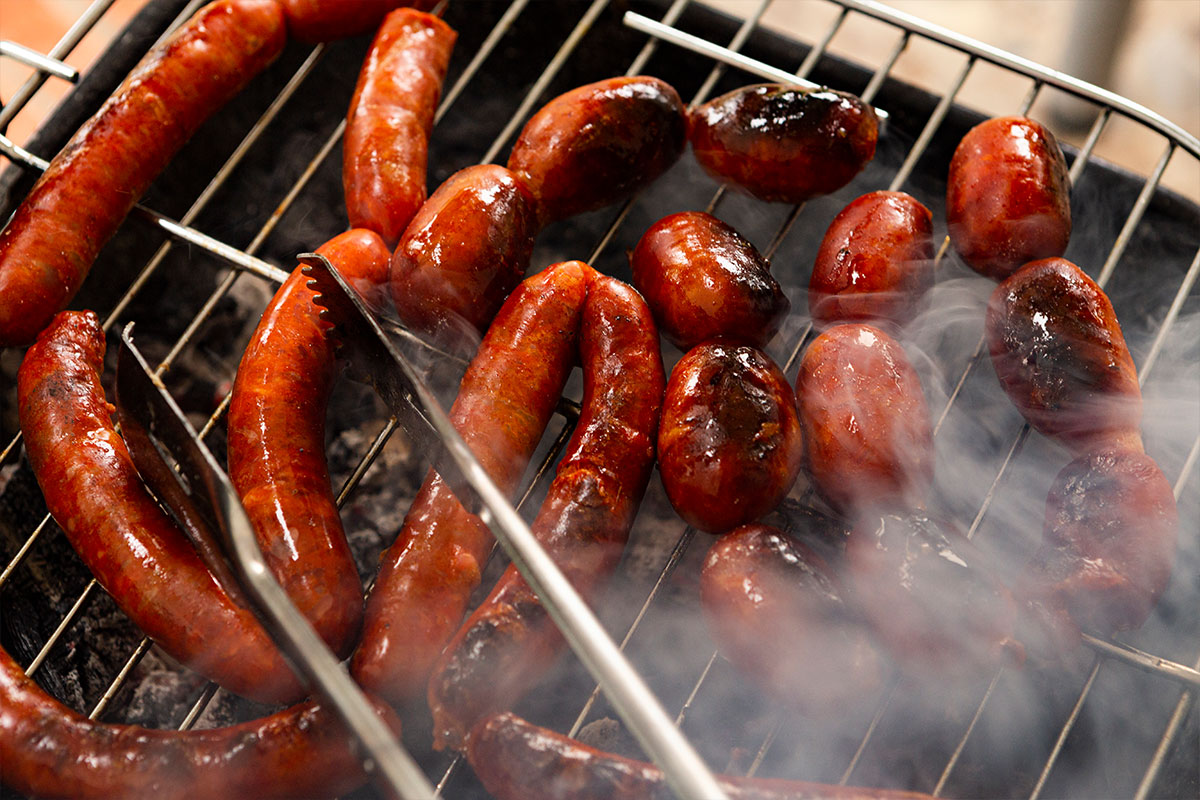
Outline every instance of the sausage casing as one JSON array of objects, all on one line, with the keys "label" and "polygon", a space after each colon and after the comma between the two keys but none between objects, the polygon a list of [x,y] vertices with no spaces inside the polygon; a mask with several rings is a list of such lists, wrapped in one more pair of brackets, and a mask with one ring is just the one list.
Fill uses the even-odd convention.
[{"label": "sausage casing", "polygon": [[[336,354],[303,273],[298,267],[269,304],[241,359],[231,397],[228,420],[228,465],[230,476],[252,524],[269,568],[292,600],[330,647],[344,658],[356,642],[362,619],[362,585],[336,509],[325,453],[325,413],[336,375]],[[319,249],[365,297],[377,294],[386,281],[390,253],[376,232],[357,229],[336,236]]]},{"label": "sausage casing", "polygon": [[123,440],[117,432],[100,381],[106,343],[97,318],[92,312],[61,311],[26,353],[18,374],[19,411],[26,450],[49,509],[86,566],[129,618],[172,657],[231,691],[266,703],[296,700],[303,693],[295,677],[250,610],[234,603],[206,568],[190,542],[145,489]]},{"label": "sausage casing", "polygon": [[220,0],[206,6],[166,42],[153,49],[90,120],[84,124],[43,173],[0,236],[0,346],[28,344],[75,295],[104,244],[111,238],[137,199],[210,114],[234,96],[248,80],[267,66],[282,50],[286,38],[282,13],[275,0]]},{"label": "sausage casing", "polygon": [[[584,377],[582,412],[539,513],[530,528],[585,600],[593,597],[617,565],[651,473],[665,378],[654,324],[648,306],[632,288],[611,277],[600,276],[590,285],[581,323],[580,356]],[[460,749],[472,725],[486,713],[511,707],[532,686],[562,649],[563,637],[515,566],[510,566],[490,594],[453,637],[438,661],[428,690],[434,718],[435,743]]]},{"label": "sausage casing", "polygon": [[[382,556],[381,567],[367,602],[362,641],[351,662],[351,673],[364,687],[392,701],[423,696],[435,658],[461,623],[471,591],[478,585],[483,561],[494,539],[480,519],[466,511],[439,476],[431,470],[409,510],[397,540]],[[594,270],[581,262],[562,262],[530,277],[506,301],[466,372],[450,414],[453,423],[500,490],[511,497],[555,407],[575,359],[580,316]]]},{"label": "sausage casing", "polygon": [[457,34],[437,16],[404,7],[390,13],[377,32],[361,70],[349,108],[343,144],[343,183],[350,226],[376,231],[392,248],[426,197],[426,177],[428,142],[443,82]]}]

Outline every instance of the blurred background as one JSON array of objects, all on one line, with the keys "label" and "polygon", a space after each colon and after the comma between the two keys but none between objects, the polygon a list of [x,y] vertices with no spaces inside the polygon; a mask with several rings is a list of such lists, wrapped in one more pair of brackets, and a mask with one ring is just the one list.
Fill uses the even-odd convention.
[{"label": "blurred background", "polygon": [[[891,0],[887,6],[1099,85],[1149,108],[1195,135],[1200,135],[1200,0]],[[44,53],[53,47],[74,20],[88,8],[92,0],[0,0],[0,38],[15,41]],[[1095,151],[1098,156],[1143,174],[1150,173],[1164,151],[1164,139],[1120,117],[1109,124]],[[824,34],[837,16],[838,8],[825,0],[776,0],[767,4],[761,22],[810,43]],[[964,58],[930,42],[910,45],[897,64],[892,75],[938,93],[946,89]],[[1019,104],[1029,84],[982,63],[974,68],[960,95],[960,102],[991,114],[1007,113]],[[874,66],[894,45],[895,32],[861,14],[851,14],[830,44],[831,52]],[[145,0],[116,0],[101,21],[65,61],[82,73]],[[1032,111],[1070,142],[1081,143],[1095,114],[1094,109],[1071,107],[1058,92],[1045,91]],[[9,125],[8,136],[21,144],[70,86],[53,78]],[[1163,183],[1200,203],[1200,161],[1176,156],[1169,165]],[[9,97],[31,72],[28,68],[8,58],[0,58],[0,100]],[[763,0],[707,0],[710,4],[743,18],[759,13]]]}]

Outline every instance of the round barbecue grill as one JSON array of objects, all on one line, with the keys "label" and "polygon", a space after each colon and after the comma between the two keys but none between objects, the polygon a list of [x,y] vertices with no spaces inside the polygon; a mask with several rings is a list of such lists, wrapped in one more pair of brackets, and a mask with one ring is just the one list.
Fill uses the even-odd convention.
[{"label": "round barbecue grill", "polygon": [[[860,95],[888,115],[875,160],[848,187],[798,207],[765,204],[717,186],[688,154],[656,183],[625,204],[552,225],[536,241],[532,269],[575,258],[629,281],[627,254],[650,224],[672,212],[707,209],[733,226],[767,255],[792,304],[792,315],[767,349],[792,380],[812,332],[804,294],[817,246],[831,218],[854,197],[876,189],[903,189],[932,209],[938,240],[943,236],[946,169],[956,143],[983,116],[956,101],[975,68],[1002,69],[1029,87],[1019,105],[989,112],[1043,117],[1054,95],[1082,97],[1096,118],[1081,148],[1068,148],[1076,226],[1067,255],[1101,284],[1112,300],[1139,371],[1146,402],[1145,445],[1174,486],[1181,519],[1179,552],[1169,590],[1144,628],[1112,639],[1085,637],[1084,661],[1072,669],[1000,669],[966,685],[938,691],[901,678],[835,719],[789,715],[755,692],[716,654],[698,609],[698,570],[711,539],[681,522],[653,478],[619,572],[594,610],[713,771],[918,790],[948,797],[1194,797],[1200,794],[1200,736],[1194,707],[1200,680],[1200,294],[1200,207],[1160,185],[1168,163],[1200,160],[1197,137],[1124,99],[872,3],[836,0],[833,28],[812,42],[796,42],[759,25],[759,11],[743,21],[690,2],[450,1],[444,19],[460,33],[430,146],[430,187],[471,163],[503,162],[522,124],[544,101],[577,85],[621,74],[651,73],[673,84],[690,104],[749,83],[802,78]],[[339,150],[345,112],[370,36],[313,48],[291,43],[278,61],[205,126],[154,185],[103,253],[71,307],[95,309],[110,334],[110,368],[120,328],[135,320],[139,344],[211,448],[223,457],[226,400],[241,353],[261,311],[296,258],[346,228]],[[135,629],[81,565],[46,510],[16,429],[15,373],[20,353],[0,354],[0,642],[55,697],[94,718],[163,728],[223,725],[269,710],[228,694],[174,664]],[[1069,455],[1028,428],[999,387],[982,347],[982,308],[993,285],[944,252],[927,309],[905,335],[933,413],[938,457],[935,503],[981,546],[1004,560],[1027,555],[1039,540],[1046,490]],[[428,465],[368,389],[343,379],[329,416],[329,457],[345,525],[366,586],[382,549],[392,541]],[[165,0],[148,4],[32,139],[7,149],[0,216],[7,218],[48,160],[154,42],[202,3]],[[540,724],[642,757],[587,671],[569,654],[517,710]],[[403,741],[445,798],[488,797],[463,760],[431,749],[427,722],[416,712]],[[1108,126],[1120,118],[1162,138],[1162,156],[1149,175],[1133,174],[1092,155]],[[962,66],[939,87],[918,87],[891,77],[896,64],[916,41],[960,54]],[[869,15],[894,32],[894,48],[850,62],[825,51],[846,18]],[[518,510],[532,519],[575,417],[568,401],[547,433]],[[822,510],[803,478],[769,521],[804,537]],[[430,359],[429,376],[448,404],[463,364]],[[477,600],[505,565],[497,551]],[[30,93],[21,92],[0,114],[6,122]],[[681,354],[664,344],[667,369]]]}]

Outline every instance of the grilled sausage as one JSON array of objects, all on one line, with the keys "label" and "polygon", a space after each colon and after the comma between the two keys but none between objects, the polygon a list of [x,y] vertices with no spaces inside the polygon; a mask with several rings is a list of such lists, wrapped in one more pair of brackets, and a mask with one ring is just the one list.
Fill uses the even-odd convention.
[{"label": "grilled sausage", "polygon": [[172,657],[233,692],[265,702],[287,702],[303,694],[293,674],[251,612],[235,604],[207,570],[190,542],[147,492],[112,421],[100,380],[106,339],[93,312],[60,312],[26,353],[18,374],[19,413],[28,456],[52,515],[93,575],[134,623]]},{"label": "grilled sausage", "polygon": [[1142,401],[1136,370],[1112,306],[1102,289],[1074,264],[1060,257],[1029,263],[994,289],[988,305],[986,323],[989,350],[996,375],[1011,400],[1033,428],[1057,440],[1077,454],[1101,448],[1114,447],[1143,451],[1140,429]]},{"label": "grilled sausage", "polygon": [[846,206],[830,224],[819,247],[809,285],[808,304],[815,325],[819,330],[840,322],[860,322],[901,327],[911,319],[922,298],[933,282],[932,213],[922,204],[905,192],[877,191],[859,197]]},{"label": "grilled sausage", "polygon": [[409,6],[424,11],[431,10],[439,0],[278,0],[286,16],[289,35],[299,41],[311,44],[332,41],[370,32],[378,26],[388,13],[400,7]]},{"label": "grilled sausage", "polygon": [[800,469],[803,447],[795,397],[782,371],[768,356],[752,347],[717,340],[693,348],[675,365],[667,385],[658,442],[659,467],[664,489],[675,511],[692,526],[709,533],[720,533],[756,519],[774,508],[790,490]]},{"label": "grilled sausage", "polygon": [[[594,596],[617,565],[651,472],[665,380],[658,341],[649,309],[635,290],[613,278],[600,276],[589,287],[581,324],[580,353],[584,376],[583,411],[531,530],[585,599]],[[489,596],[459,629],[440,657],[429,686],[429,702],[434,718],[435,743],[460,749],[472,725],[487,713],[511,707],[532,686],[562,649],[562,637],[537,597],[515,567],[510,565]]]},{"label": "grilled sausage", "polygon": [[393,247],[426,197],[426,174],[428,143],[443,82],[457,34],[437,16],[406,8],[390,12],[377,32],[361,70],[350,105],[343,144],[343,183],[350,226],[372,229]]},{"label": "grilled sausage", "polygon": [[[292,600],[334,652],[347,657],[357,638],[362,619],[362,586],[339,519],[325,457],[325,410],[336,375],[334,346],[327,336],[305,276],[298,267],[269,304],[242,357],[232,392],[228,420],[228,465],[230,476],[251,521],[268,566]],[[378,234],[357,228],[333,238],[319,249],[367,297],[385,284],[390,254]]]},{"label": "grilled sausage", "polygon": [[1053,134],[1041,124],[1025,117],[1006,117],[987,120],[968,131],[956,149],[949,168],[946,203],[948,231],[955,248],[965,263],[981,274],[1001,281],[1028,261],[1060,256],[1065,252],[1071,232],[1070,193],[1069,176],[1064,157]]},{"label": "grilled sausage", "polygon": [[[351,663],[351,673],[363,686],[394,703],[424,694],[433,663],[462,620],[470,594],[480,580],[481,565],[493,538],[480,519],[466,511],[439,476],[431,470],[413,503],[396,542],[383,554],[380,571],[368,598],[362,641]],[[505,303],[463,378],[449,417],[502,492],[512,495],[557,402],[575,359],[577,335],[587,289],[596,272],[581,262],[563,262],[525,280]]]},{"label": "grilled sausage", "polygon": [[874,156],[878,133],[878,120],[872,108],[853,95],[828,89],[812,90],[776,84],[760,84],[739,88],[691,110],[689,117],[689,137],[696,160],[713,177],[762,200],[797,204],[818,195],[829,194],[850,182]]},{"label": "grilled sausage", "polygon": [[511,291],[519,284],[527,269],[537,228],[533,198],[519,178],[502,166],[488,164],[465,168],[448,178],[421,207],[405,231],[392,259],[390,282],[397,312],[407,325],[429,334],[451,350],[467,350],[477,342]]},{"label": "grilled sausage", "polygon": [[916,508],[923,505],[933,480],[934,454],[930,419],[920,381],[900,345],[883,331],[861,323],[847,323],[830,328],[810,344],[799,369],[796,388],[806,453],[806,463],[816,489],[836,511],[851,518],[871,510]]},{"label": "grilled sausage", "polygon": [[[485,788],[498,800],[527,800],[531,795],[546,800],[668,800],[675,797],[660,770],[655,766],[595,749],[556,732],[536,726],[511,713],[503,713],[486,718],[473,731],[467,751],[468,760]],[[719,775],[716,779],[730,800],[928,800],[930,795],[891,789],[864,788],[775,779],[735,777]]]},{"label": "grilled sausage", "polygon": [[1032,563],[1023,587],[1024,596],[1051,608],[1063,609],[1077,626],[1105,635],[1142,626],[1167,586],[1174,560],[1178,537],[1178,514],[1172,488],[1152,457],[1134,451],[1108,450],[1077,457],[1058,474],[1048,495],[1043,543]]},{"label": "grilled sausage", "polygon": [[686,143],[686,112],[675,89],[659,79],[647,76],[611,78],[576,88],[551,100],[526,123],[509,156],[507,167],[523,179],[536,198],[540,225],[604,207],[651,183],[678,159]]},{"label": "grilled sausage", "polygon": [[846,594],[835,571],[807,545],[768,525],[750,524],[734,529],[717,540],[708,551],[701,572],[700,591],[703,613],[721,654],[773,698],[807,714],[822,714],[870,698],[880,685],[884,667],[863,619],[846,603]]},{"label": "grilled sausage", "polygon": [[852,530],[846,542],[846,572],[855,603],[873,629],[878,640],[901,667],[914,676],[960,679],[985,678],[1001,664],[1022,664],[1025,647],[1015,639],[1017,604],[1009,590],[999,581],[984,558],[966,537],[921,513],[903,515],[889,514],[863,519]]},{"label": "grilled sausage", "polygon": [[151,50],[95,115],[75,135],[44,172],[0,236],[0,347],[28,344],[75,295],[103,245],[109,240],[139,197],[208,116],[236,94],[249,79],[267,66],[282,50],[286,38],[281,10],[274,0],[220,0],[206,6],[170,39]]},{"label": "grilled sausage", "polygon": [[[7,652],[0,649],[0,777],[6,787],[31,797],[82,800],[145,800],[227,800],[231,798],[257,798],[336,797],[361,785],[366,778],[351,739],[336,715],[309,701],[261,719],[219,729],[168,731],[92,721],[59,703],[27,676]],[[375,711],[399,734],[399,722],[386,706],[375,701]]]},{"label": "grilled sausage", "polygon": [[683,212],[662,218],[646,231],[629,257],[634,284],[643,293],[665,338],[685,352],[706,340],[722,336],[736,338],[758,348],[765,347],[788,312],[791,304],[770,272],[770,266],[753,245],[729,225],[704,212]]}]

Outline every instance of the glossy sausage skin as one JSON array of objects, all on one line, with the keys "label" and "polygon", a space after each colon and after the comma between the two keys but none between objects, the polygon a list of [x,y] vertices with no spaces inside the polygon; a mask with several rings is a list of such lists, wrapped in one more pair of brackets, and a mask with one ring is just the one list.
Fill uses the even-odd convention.
[{"label": "glossy sausage skin", "polygon": [[[380,570],[367,602],[363,638],[351,664],[352,675],[366,688],[393,702],[424,696],[434,660],[462,622],[470,594],[479,582],[482,565],[492,543],[492,535],[479,519],[465,510],[437,474],[431,471],[409,510],[397,540],[382,556]],[[576,357],[579,323],[588,286],[596,272],[581,262],[561,262],[525,280],[505,303],[464,376],[449,417],[500,490],[511,497],[555,407]]]},{"label": "glossy sausage skin", "polygon": [[860,322],[901,327],[911,320],[922,298],[933,282],[933,264],[932,213],[922,204],[905,192],[877,191],[859,197],[846,206],[832,221],[819,247],[809,285],[808,304],[815,325],[819,330],[841,322]]},{"label": "glossy sausage skin", "polygon": [[828,89],[812,90],[776,84],[758,84],[737,89],[693,109],[689,115],[689,137],[696,160],[713,177],[764,201],[798,204],[813,197],[830,193],[849,183],[874,156],[879,126],[873,109],[851,94]]},{"label": "glossy sausage skin", "polygon": [[61,311],[26,353],[18,374],[19,412],[27,453],[49,510],[84,563],[127,616],[172,657],[233,692],[265,702],[284,702],[297,699],[303,693],[292,673],[251,612],[235,604],[208,571],[187,538],[146,491],[111,418],[112,407],[106,402],[99,374],[103,367],[105,338],[93,312]]},{"label": "glossy sausage skin", "polygon": [[[336,354],[303,273],[298,267],[269,304],[242,357],[232,392],[228,420],[228,471],[254,528],[268,565],[292,600],[329,646],[342,657],[348,656],[360,629],[362,614],[362,586],[339,519],[325,456],[326,408],[336,375]],[[378,234],[358,228],[335,237],[319,249],[364,296],[377,295],[386,280],[390,254]]]},{"label": "glossy sausage skin", "polygon": [[987,308],[986,331],[993,366],[1003,388],[1030,425],[1043,434],[1057,439],[1077,454],[1114,445],[1138,451],[1144,450],[1140,433],[1142,401],[1136,369],[1110,301],[1097,284],[1075,265],[1060,257],[1029,263],[994,289]]},{"label": "glossy sausage skin", "polygon": [[1178,541],[1178,514],[1172,487],[1152,458],[1142,452],[1111,450],[1077,457],[1059,473],[1048,495],[1043,542],[1030,567],[1025,592],[1037,602],[1065,610],[1075,625],[1103,635],[1142,626],[1168,585]]},{"label": "glossy sausage skin", "polygon": [[[585,381],[581,415],[531,530],[586,601],[594,597],[616,567],[652,471],[665,379],[657,336],[649,308],[633,288],[613,278],[599,275],[589,288],[581,324],[580,357]],[[510,708],[532,687],[561,651],[564,643],[558,629],[518,570],[511,564],[488,597],[460,628],[439,659],[428,689],[437,746],[461,748],[472,725],[487,713]]]},{"label": "glossy sausage skin", "polygon": [[852,519],[873,509],[909,509],[923,506],[933,480],[934,456],[931,423],[920,380],[899,343],[878,328],[859,323],[847,323],[830,328],[810,344],[799,369],[796,388],[808,470],[818,491],[835,510]]},{"label": "glossy sausage skin", "polygon": [[112,237],[135,202],[202,123],[278,55],[286,41],[282,13],[274,0],[220,0],[204,7],[168,41],[152,50],[53,160],[0,235],[0,347],[28,344],[77,293],[103,245]]},{"label": "glossy sausage skin", "polygon": [[987,562],[966,537],[921,513],[904,516],[889,514],[863,519],[852,530],[846,544],[846,572],[855,603],[875,632],[877,638],[902,669],[917,677],[964,679],[987,678],[996,667],[1024,661],[1024,646],[1014,638],[1018,607],[1011,593],[996,577]]},{"label": "glossy sausage skin", "polygon": [[457,34],[439,17],[404,7],[389,14],[376,34],[359,76],[349,109],[343,145],[343,184],[350,227],[366,228],[380,234],[392,248],[425,199],[428,142],[441,89]]},{"label": "glossy sausage skin", "polygon": [[795,397],[782,371],[767,355],[752,347],[717,340],[691,349],[674,367],[667,385],[658,443],[659,470],[667,496],[677,513],[689,524],[705,532],[720,533],[756,519],[773,509],[788,493],[800,469],[803,447]]},{"label": "glossy sausage skin", "polygon": [[1071,232],[1070,183],[1064,156],[1052,133],[1036,121],[1022,117],[1002,117],[986,121],[969,130],[956,149],[950,164],[947,186],[946,211],[949,234],[958,254],[972,269],[996,280],[1003,280],[1028,261],[1060,256],[1065,252]]},{"label": "glossy sausage skin", "polygon": [[[263,718],[223,728],[185,731],[159,730],[93,721],[59,703],[28,677],[7,652],[0,650],[0,775],[5,786],[30,797],[81,800],[145,800],[228,800],[234,798],[336,797],[361,785],[366,779],[351,738],[336,715],[309,701]],[[375,712],[399,734],[399,722],[385,704],[374,702]]]},{"label": "glossy sausage skin", "polygon": [[675,88],[656,78],[645,76],[611,78],[579,87],[551,100],[526,123],[510,154],[507,167],[523,179],[537,199],[540,225],[601,208],[626,197],[652,182],[680,157],[686,142],[686,114]]},{"label": "glossy sausage skin", "polygon": [[367,33],[377,28],[388,13],[398,8],[410,6],[419,10],[428,11],[437,4],[437,0],[278,0],[286,16],[289,35],[299,41],[311,44],[326,42]]},{"label": "glossy sausage skin", "polygon": [[805,714],[820,714],[847,708],[871,698],[882,682],[883,664],[863,619],[846,603],[846,594],[835,571],[807,545],[768,525],[750,524],[735,529],[717,540],[706,554],[701,573],[700,591],[703,613],[721,654],[772,698]]},{"label": "glossy sausage skin", "polygon": [[683,212],[660,219],[646,231],[629,257],[634,284],[645,297],[665,338],[685,352],[706,340],[721,336],[736,338],[758,348],[764,348],[786,316],[791,304],[770,272],[770,266],[753,245],[729,225],[704,212]]},{"label": "glossy sausage skin", "polygon": [[[536,726],[511,713],[501,713],[485,719],[473,731],[467,752],[469,762],[486,789],[498,800],[528,800],[531,796],[543,800],[670,800],[676,796],[668,786],[661,771],[653,765],[598,750],[553,731]],[[929,800],[929,795],[891,789],[875,789],[764,778],[749,778],[718,775],[717,780],[730,800]]]},{"label": "glossy sausage skin", "polygon": [[537,229],[533,198],[521,180],[506,168],[492,164],[467,167],[448,178],[421,207],[405,231],[393,256],[390,279],[392,295],[398,314],[407,325],[430,335],[448,349],[470,352],[507,297],[521,281],[527,269]]}]

